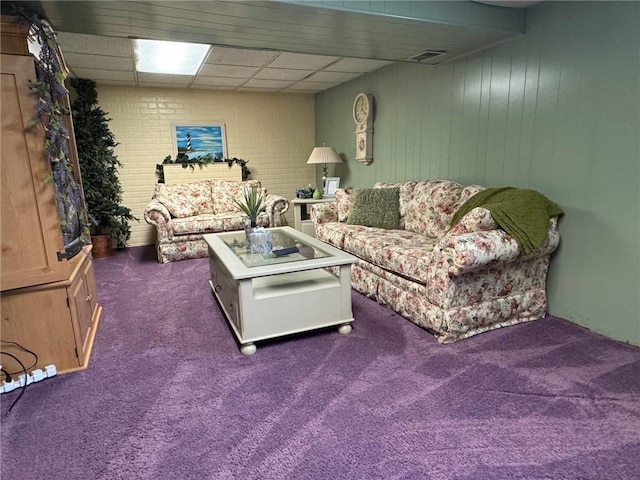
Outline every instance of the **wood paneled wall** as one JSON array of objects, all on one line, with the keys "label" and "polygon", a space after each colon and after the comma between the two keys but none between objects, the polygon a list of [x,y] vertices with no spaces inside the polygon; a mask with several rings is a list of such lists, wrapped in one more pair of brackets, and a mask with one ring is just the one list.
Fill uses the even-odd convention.
[{"label": "wood paneled wall", "polygon": [[[398,181],[413,179],[442,178],[488,186],[512,186],[537,189],[558,203],[566,213],[560,224],[561,246],[552,259],[548,287],[550,313],[583,325],[595,331],[640,345],[640,6],[634,2],[544,2],[527,10],[527,32],[517,40],[438,67],[414,64],[395,64],[316,96],[316,143],[324,142],[346,156],[347,162],[337,167],[335,174],[342,177],[341,186],[371,186],[377,180]],[[363,91],[375,95],[374,163],[367,167],[354,160],[355,145],[351,106],[356,93]]]}]

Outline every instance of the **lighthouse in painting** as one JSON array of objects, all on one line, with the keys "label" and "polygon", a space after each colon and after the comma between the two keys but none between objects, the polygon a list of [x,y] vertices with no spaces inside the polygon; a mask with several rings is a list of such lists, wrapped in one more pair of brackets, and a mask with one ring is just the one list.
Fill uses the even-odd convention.
[{"label": "lighthouse in painting", "polygon": [[184,155],[191,159],[203,156],[210,156],[217,160],[221,160],[226,158],[226,141],[224,133],[224,129],[222,125],[192,125],[176,125],[175,129],[177,145],[177,153]]}]

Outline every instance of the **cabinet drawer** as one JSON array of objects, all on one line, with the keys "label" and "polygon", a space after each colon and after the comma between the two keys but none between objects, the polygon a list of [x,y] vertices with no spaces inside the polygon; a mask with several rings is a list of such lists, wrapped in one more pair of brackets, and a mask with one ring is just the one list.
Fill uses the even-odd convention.
[{"label": "cabinet drawer", "polygon": [[235,328],[241,333],[242,327],[241,316],[239,310],[239,295],[237,283],[226,269],[220,260],[215,255],[210,253],[210,277],[211,287],[228,319],[232,322]]}]

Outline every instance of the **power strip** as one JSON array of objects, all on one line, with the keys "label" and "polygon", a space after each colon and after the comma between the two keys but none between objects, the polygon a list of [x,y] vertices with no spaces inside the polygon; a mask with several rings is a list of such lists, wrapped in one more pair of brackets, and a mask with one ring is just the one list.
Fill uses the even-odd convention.
[{"label": "power strip", "polygon": [[57,370],[54,364],[44,366],[44,370],[38,369],[34,370],[26,375],[21,373],[18,378],[9,382],[5,381],[3,383],[0,387],[0,394],[7,393],[19,388],[41,381],[47,378],[51,378],[57,374]]}]

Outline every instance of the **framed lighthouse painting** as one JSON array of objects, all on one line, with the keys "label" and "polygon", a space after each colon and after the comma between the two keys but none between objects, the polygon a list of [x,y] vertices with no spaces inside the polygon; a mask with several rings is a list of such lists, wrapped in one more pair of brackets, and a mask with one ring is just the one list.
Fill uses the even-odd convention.
[{"label": "framed lighthouse painting", "polygon": [[225,129],[224,123],[212,122],[207,123],[172,124],[174,135],[174,148],[175,158],[181,155],[185,155],[190,159],[207,155],[211,155],[216,161],[221,161],[227,157],[227,149]]}]

